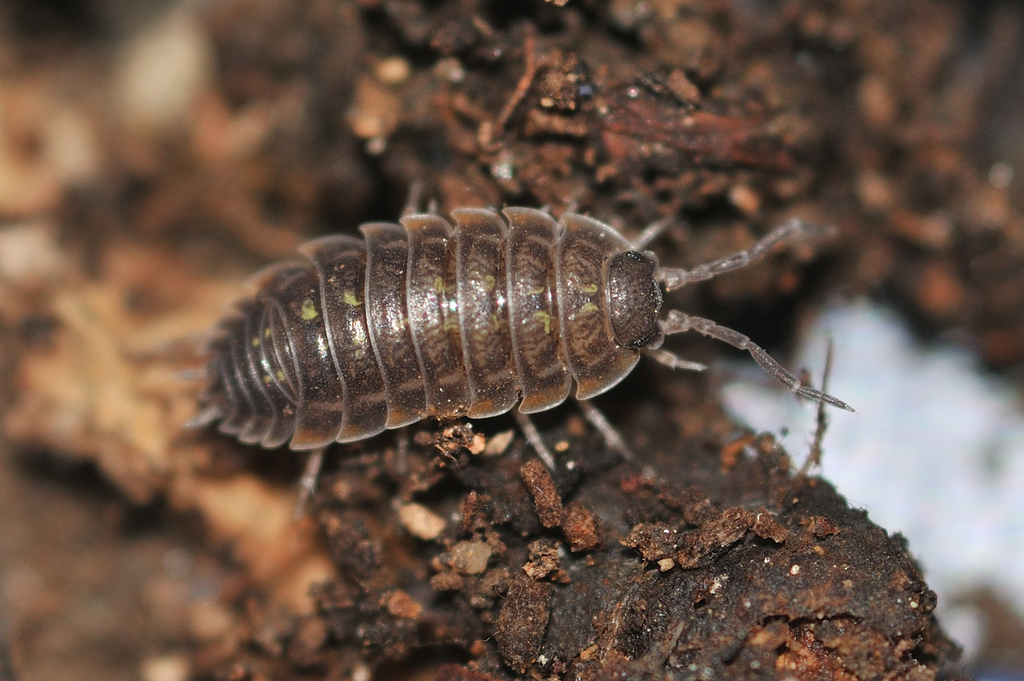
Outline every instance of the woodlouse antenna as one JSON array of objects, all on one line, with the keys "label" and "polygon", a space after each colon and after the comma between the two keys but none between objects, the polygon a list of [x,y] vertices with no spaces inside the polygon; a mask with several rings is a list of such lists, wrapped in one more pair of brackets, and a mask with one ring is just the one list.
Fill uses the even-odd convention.
[{"label": "woodlouse antenna", "polygon": [[[691,330],[727,343],[739,349],[746,350],[764,370],[794,392],[805,397],[849,411],[855,411],[846,403],[830,395],[805,385],[763,349],[752,342],[750,338],[734,330],[704,318],[687,315],[673,309],[660,324],[665,335],[681,333]],[[773,230],[748,249],[690,269],[658,267],[654,274],[655,279],[668,291],[674,290],[693,282],[709,280],[719,275],[744,267],[782,242],[799,234],[823,232],[828,228],[810,224],[796,217]],[[648,354],[661,363],[677,368],[694,369],[689,363],[666,351],[649,350]]]},{"label": "woodlouse antenna", "polygon": [[655,274],[656,279],[663,284],[666,291],[675,290],[689,283],[708,280],[727,272],[742,268],[758,257],[766,253],[779,243],[798,234],[824,231],[825,228],[807,223],[797,218],[793,218],[788,222],[776,228],[753,245],[750,249],[736,253],[714,261],[700,265],[688,270],[680,268],[658,268]]},{"label": "woodlouse antenna", "polygon": [[722,341],[742,350],[746,350],[764,370],[796,394],[852,412],[856,411],[844,402],[823,392],[804,385],[801,381],[767,353],[764,349],[754,343],[746,336],[732,329],[720,325],[708,319],[689,315],[677,310],[671,310],[666,320],[662,322],[662,329],[666,335],[681,333],[692,330],[714,339]]}]

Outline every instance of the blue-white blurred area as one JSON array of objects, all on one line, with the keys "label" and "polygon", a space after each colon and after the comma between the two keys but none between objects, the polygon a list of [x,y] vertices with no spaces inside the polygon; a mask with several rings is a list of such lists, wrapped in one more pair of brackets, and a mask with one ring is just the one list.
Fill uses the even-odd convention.
[{"label": "blue-white blurred area", "polygon": [[[1024,618],[1024,401],[1008,382],[985,372],[968,348],[939,344],[921,346],[895,312],[864,302],[827,311],[807,329],[802,350],[788,364],[813,371],[819,386],[829,336],[834,340],[834,361],[827,391],[854,406],[858,414],[829,409],[821,473],[855,506],[865,508],[873,521],[891,532],[903,532],[930,585],[939,595],[938,617],[949,634],[964,647],[968,663],[985,637],[986,618],[971,604],[970,595],[987,590]],[[730,382],[723,391],[728,410],[755,429],[774,432],[799,464],[807,454],[815,434],[816,405],[798,401],[761,376],[746,372],[743,379]],[[1024,679],[1024,670],[1006,670],[999,678]]]}]

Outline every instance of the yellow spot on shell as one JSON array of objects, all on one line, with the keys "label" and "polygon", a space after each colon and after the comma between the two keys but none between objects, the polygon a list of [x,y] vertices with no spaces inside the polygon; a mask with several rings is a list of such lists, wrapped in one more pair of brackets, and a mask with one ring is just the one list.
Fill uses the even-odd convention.
[{"label": "yellow spot on shell", "polygon": [[544,334],[550,334],[551,328],[551,316],[546,312],[538,311],[533,314],[533,318],[540,320],[544,327]]},{"label": "yellow spot on shell", "polygon": [[492,330],[496,331],[500,329],[500,323],[498,318],[496,314],[491,314],[491,324]]},{"label": "yellow spot on shell", "polygon": [[434,281],[434,288],[436,293],[441,294],[445,293],[445,285],[444,281],[442,277],[436,277]]},{"label": "yellow spot on shell", "polygon": [[487,291],[494,291],[496,281],[494,275],[486,275],[484,278],[484,286]]},{"label": "yellow spot on shell", "polygon": [[347,305],[352,306],[361,306],[362,302],[358,299],[353,291],[345,291],[343,294],[343,300]]},{"label": "yellow spot on shell", "polygon": [[310,321],[315,319],[320,315],[313,300],[308,298],[303,301],[301,308],[301,318],[305,321]]},{"label": "yellow spot on shell", "polygon": [[598,286],[595,284],[591,284],[589,285],[585,285],[581,287],[581,290],[586,293],[596,293],[598,290]]},{"label": "yellow spot on shell", "polygon": [[266,339],[270,339],[271,337],[271,330],[268,326],[264,331],[264,338]]},{"label": "yellow spot on shell", "polygon": [[263,381],[267,386],[271,385],[272,381],[272,377],[268,374],[264,374],[263,377]]},{"label": "yellow spot on shell", "polygon": [[543,286],[532,288],[526,292],[530,295],[539,295],[545,293],[547,289]]},{"label": "yellow spot on shell", "polygon": [[588,302],[582,306],[581,311],[583,313],[588,313],[599,312],[599,308],[594,302]]},{"label": "yellow spot on shell", "polygon": [[252,347],[257,348],[260,346],[260,339],[258,336],[254,336],[251,340]]},{"label": "yellow spot on shell", "polygon": [[275,375],[278,381],[283,383],[286,379],[285,375],[282,370],[277,370]]}]

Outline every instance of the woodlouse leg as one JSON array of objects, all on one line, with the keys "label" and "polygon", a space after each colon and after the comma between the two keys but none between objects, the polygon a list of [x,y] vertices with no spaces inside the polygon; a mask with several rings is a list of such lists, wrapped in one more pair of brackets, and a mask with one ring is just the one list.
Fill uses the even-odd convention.
[{"label": "woodlouse leg", "polygon": [[754,259],[767,252],[777,244],[800,233],[823,229],[794,218],[787,223],[776,228],[754,244],[751,248],[693,268],[689,270],[678,268],[659,268],[655,274],[656,279],[664,285],[666,291],[674,290],[692,282],[707,280],[724,273],[744,267]]},{"label": "woodlouse leg", "polygon": [[637,251],[641,251],[651,242],[663,234],[668,227],[673,224],[674,218],[664,218],[653,223],[646,227],[636,239],[631,242],[631,248]]},{"label": "woodlouse leg", "polygon": [[596,430],[600,432],[609,448],[618,452],[625,460],[630,461],[634,459],[632,451],[613,425],[607,419],[601,411],[589,400],[576,400],[584,416]]},{"label": "woodlouse leg", "polygon": [[647,349],[643,350],[644,354],[658,362],[673,369],[693,371],[703,371],[707,369],[706,366],[697,362],[686,360],[671,352],[662,348],[656,349]]},{"label": "woodlouse leg", "polygon": [[176,382],[185,383],[199,383],[208,380],[208,374],[205,367],[194,367],[196,368],[181,369],[174,372],[173,376]]},{"label": "woodlouse leg", "polygon": [[420,208],[425,190],[425,186],[422,180],[417,179],[410,182],[406,203],[400,216],[404,217],[414,215],[420,212]]},{"label": "woodlouse leg", "polygon": [[421,206],[425,192],[425,183],[421,180],[415,180],[410,183],[407,200],[401,214],[403,218],[421,214],[434,215],[438,215],[438,204],[436,198],[431,198],[427,203],[426,210],[422,211]]},{"label": "woodlouse leg", "polygon": [[552,454],[543,441],[536,427],[528,415],[521,412],[517,409],[512,409],[519,426],[527,440],[547,467],[553,472],[557,470],[557,464]]},{"label": "woodlouse leg", "polygon": [[706,336],[722,341],[742,350],[746,350],[765,371],[774,377],[793,392],[816,401],[823,402],[851,412],[856,411],[844,402],[830,395],[802,384],[800,380],[786,369],[763,349],[755,344],[746,336],[732,329],[719,325],[708,319],[687,315],[680,311],[672,310],[665,321],[660,322],[665,335],[680,333],[693,330]]},{"label": "woodlouse leg", "polygon": [[195,430],[204,428],[218,421],[224,416],[224,412],[219,406],[213,405],[209,405],[193,416],[183,424],[183,428],[187,430]]},{"label": "woodlouse leg", "polygon": [[408,458],[411,440],[408,425],[397,430],[396,435],[396,470],[400,476],[408,474]]},{"label": "woodlouse leg", "polygon": [[295,513],[295,521],[301,520],[306,505],[315,492],[320,472],[322,468],[325,446],[311,451],[307,459],[306,466],[300,482],[300,493],[296,504]]}]

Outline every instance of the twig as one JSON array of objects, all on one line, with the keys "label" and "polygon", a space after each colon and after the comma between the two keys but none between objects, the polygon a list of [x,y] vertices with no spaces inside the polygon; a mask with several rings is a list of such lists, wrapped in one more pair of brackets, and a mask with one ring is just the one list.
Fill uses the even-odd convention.
[{"label": "twig", "polygon": [[479,136],[480,144],[485,149],[490,148],[495,140],[503,134],[504,129],[514,112],[529,90],[537,73],[536,44],[536,33],[532,24],[526,24],[526,34],[524,40],[524,50],[525,70],[517,85],[515,90],[503,108],[498,117],[492,124],[487,122],[480,125]]},{"label": "twig", "polygon": [[[817,411],[815,436],[808,456],[798,473],[797,477],[806,477],[811,468],[821,465],[823,453],[822,443],[828,424],[828,418],[824,402],[819,402]],[[821,392],[827,392],[829,379],[833,365],[834,349],[833,339],[829,337],[827,347],[824,371]]]}]

